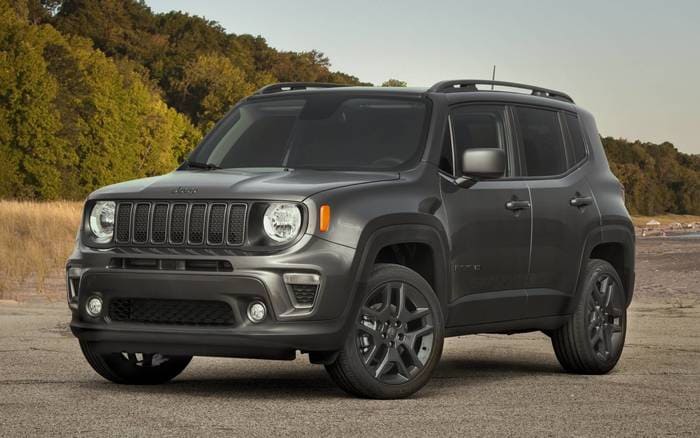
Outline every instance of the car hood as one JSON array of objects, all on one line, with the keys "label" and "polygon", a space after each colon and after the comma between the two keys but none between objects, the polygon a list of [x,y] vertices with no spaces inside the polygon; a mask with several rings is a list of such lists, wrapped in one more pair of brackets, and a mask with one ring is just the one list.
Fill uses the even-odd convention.
[{"label": "car hood", "polygon": [[249,199],[301,201],[310,196],[320,192],[347,186],[398,179],[398,172],[372,172],[322,171],[302,169],[223,169],[219,170],[179,170],[160,176],[129,181],[104,187],[94,192],[89,198],[94,199]]}]

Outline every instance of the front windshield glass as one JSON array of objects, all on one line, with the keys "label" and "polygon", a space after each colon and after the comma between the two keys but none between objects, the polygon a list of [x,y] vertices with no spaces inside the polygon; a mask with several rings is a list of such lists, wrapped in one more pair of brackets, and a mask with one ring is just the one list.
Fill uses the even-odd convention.
[{"label": "front windshield glass", "polygon": [[350,170],[388,170],[397,169],[416,159],[421,152],[428,111],[424,99],[373,97],[353,97],[329,93],[287,98],[267,99],[245,103],[229,114],[191,155],[190,160],[223,168],[277,167]]}]

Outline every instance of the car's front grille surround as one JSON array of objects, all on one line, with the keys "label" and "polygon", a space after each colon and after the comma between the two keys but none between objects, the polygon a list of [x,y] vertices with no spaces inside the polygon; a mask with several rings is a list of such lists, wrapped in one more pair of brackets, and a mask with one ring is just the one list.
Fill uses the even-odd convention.
[{"label": "car's front grille surround", "polygon": [[115,228],[115,243],[119,246],[167,246],[216,247],[239,246],[245,242],[247,204],[242,202],[202,201],[118,201]]}]

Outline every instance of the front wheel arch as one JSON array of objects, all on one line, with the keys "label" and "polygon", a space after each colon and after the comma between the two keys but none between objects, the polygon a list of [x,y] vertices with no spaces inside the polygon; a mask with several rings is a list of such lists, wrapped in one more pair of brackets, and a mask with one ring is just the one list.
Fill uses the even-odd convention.
[{"label": "front wheel arch", "polygon": [[[358,261],[359,267],[356,277],[356,283],[355,298],[360,295],[359,286],[366,283],[371,274],[380,253],[383,249],[396,245],[410,244],[415,243],[427,246],[432,251],[432,266],[433,278],[431,282],[426,278],[440,302],[442,312],[446,316],[450,294],[450,266],[446,233],[433,224],[419,223],[406,223],[389,225],[375,228],[368,226],[365,230],[358,246]],[[437,221],[432,215],[431,219]]]}]

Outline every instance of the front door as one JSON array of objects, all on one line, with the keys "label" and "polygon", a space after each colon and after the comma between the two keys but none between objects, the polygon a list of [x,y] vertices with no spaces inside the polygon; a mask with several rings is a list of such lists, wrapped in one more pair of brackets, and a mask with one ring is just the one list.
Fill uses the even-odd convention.
[{"label": "front door", "polygon": [[[451,327],[480,324],[518,319],[523,316],[526,304],[525,285],[527,280],[530,247],[531,215],[529,190],[523,181],[509,180],[514,161],[511,153],[513,146],[509,118],[505,105],[466,105],[453,110],[450,116],[450,131],[455,163],[460,163],[462,152],[469,148],[501,148],[507,152],[509,168],[503,178],[479,182],[468,188],[455,186],[454,179],[444,173],[441,179],[442,192],[450,232],[452,284],[452,293],[447,325]],[[460,173],[458,168],[453,172]]]}]

